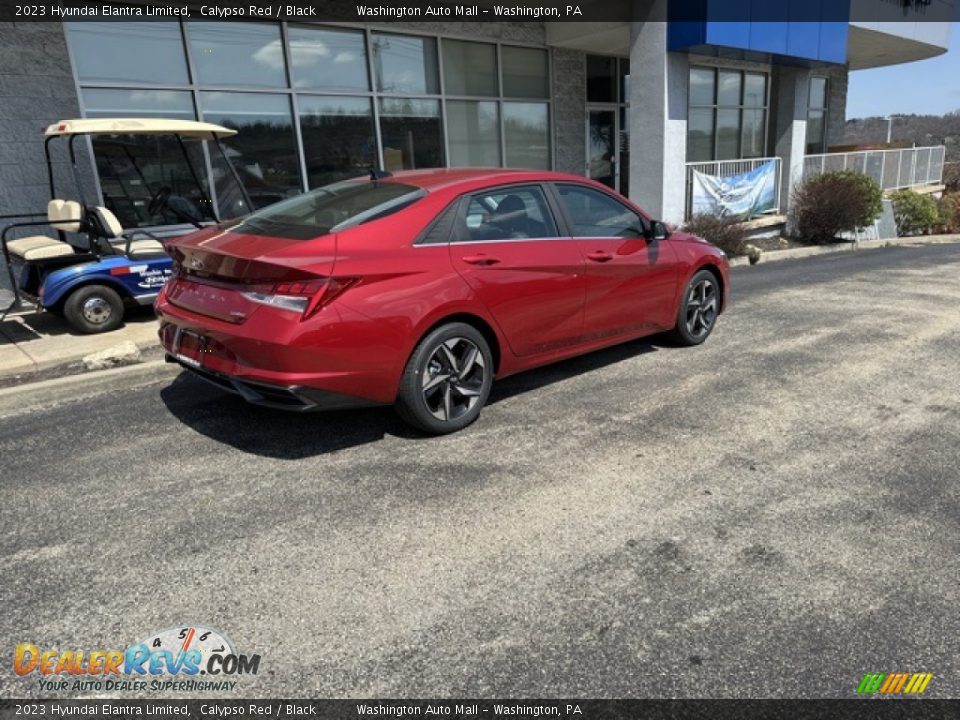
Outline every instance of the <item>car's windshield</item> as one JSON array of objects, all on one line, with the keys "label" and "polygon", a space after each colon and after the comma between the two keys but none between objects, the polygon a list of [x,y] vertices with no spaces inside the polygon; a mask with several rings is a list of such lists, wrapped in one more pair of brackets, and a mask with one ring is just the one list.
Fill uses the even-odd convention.
[{"label": "car's windshield", "polygon": [[401,183],[352,180],[328,185],[269,206],[251,214],[234,230],[241,233],[267,235],[303,240],[338,231],[392,214],[408,206],[427,194],[422,189]]}]

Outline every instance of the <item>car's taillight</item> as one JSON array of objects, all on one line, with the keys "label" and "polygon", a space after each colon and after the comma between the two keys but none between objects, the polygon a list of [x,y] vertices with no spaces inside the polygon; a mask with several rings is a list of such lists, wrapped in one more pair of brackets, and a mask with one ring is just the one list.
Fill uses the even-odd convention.
[{"label": "car's taillight", "polygon": [[358,278],[320,278],[311,280],[289,281],[251,285],[242,295],[252,301],[295,312],[301,313],[303,320],[310,317],[345,291],[358,282]]}]

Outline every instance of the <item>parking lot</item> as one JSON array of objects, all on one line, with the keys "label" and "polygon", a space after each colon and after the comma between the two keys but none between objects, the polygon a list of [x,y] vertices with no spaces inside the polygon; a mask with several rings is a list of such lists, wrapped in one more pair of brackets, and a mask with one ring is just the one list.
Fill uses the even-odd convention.
[{"label": "parking lot", "polygon": [[[864,672],[932,671],[929,697],[960,695],[957,600],[960,571],[960,244],[885,249],[733,270],[733,303],[705,346],[687,350],[643,340],[502,381],[476,425],[444,439],[418,437],[386,408],[303,417],[255,408],[172,370],[105,393],[35,407],[0,405],[0,579],[5,601],[0,623],[3,653],[22,641],[59,649],[123,647],[159,629],[196,621],[221,629],[242,652],[262,654],[260,674],[239,678],[237,696],[332,697],[366,696],[851,697]],[[39,695],[36,678],[16,678],[7,664],[0,677],[3,697]]]}]

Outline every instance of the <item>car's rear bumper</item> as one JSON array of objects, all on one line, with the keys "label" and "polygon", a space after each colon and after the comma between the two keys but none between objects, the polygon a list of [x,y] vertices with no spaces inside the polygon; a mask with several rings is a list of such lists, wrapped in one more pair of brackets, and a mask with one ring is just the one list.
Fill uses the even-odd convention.
[{"label": "car's rear bumper", "polygon": [[343,409],[374,406],[380,404],[366,399],[299,385],[283,385],[259,382],[222,373],[187,363],[168,353],[164,356],[167,362],[176,363],[196,376],[228,392],[239,395],[245,400],[253,404],[271,408],[299,412]]},{"label": "car's rear bumper", "polygon": [[[404,350],[400,348],[403,334],[348,309],[329,306],[309,321],[302,322],[288,311],[262,307],[241,323],[232,323],[195,313],[171,304],[161,291],[155,306],[160,323],[159,338],[165,352],[192,371],[227,380],[219,385],[259,404],[273,402],[276,406],[307,409],[394,403],[404,362]],[[176,346],[177,332],[199,335],[205,344],[202,357],[185,358]],[[304,401],[270,400],[267,393],[245,392],[257,385],[270,389],[300,388],[294,394]]]}]

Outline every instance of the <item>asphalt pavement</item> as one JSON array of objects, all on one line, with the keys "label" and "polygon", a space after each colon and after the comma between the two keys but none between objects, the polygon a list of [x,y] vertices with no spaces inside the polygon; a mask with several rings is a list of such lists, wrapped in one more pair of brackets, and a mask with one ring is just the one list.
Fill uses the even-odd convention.
[{"label": "asphalt pavement", "polygon": [[704,347],[676,349],[653,337],[502,381],[477,424],[454,436],[427,439],[407,430],[388,408],[305,416],[258,409],[173,370],[90,394],[66,388],[58,401],[0,406],[0,647],[8,659],[0,672],[0,698],[74,694],[40,692],[36,673],[21,679],[9,670],[13,647],[23,641],[60,649],[120,648],[173,625],[201,623],[221,629],[242,652],[261,654],[260,673],[237,678],[237,697],[538,697],[852,697],[864,672],[934,672],[926,696],[960,697],[958,582],[960,578],[960,284],[960,245],[876,250],[733,270],[733,303]]}]

